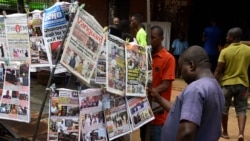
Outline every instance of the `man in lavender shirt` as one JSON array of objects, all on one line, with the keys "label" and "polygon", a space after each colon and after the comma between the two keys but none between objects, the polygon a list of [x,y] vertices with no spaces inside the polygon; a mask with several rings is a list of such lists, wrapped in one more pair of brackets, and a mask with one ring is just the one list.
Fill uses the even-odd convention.
[{"label": "man in lavender shirt", "polygon": [[225,100],[221,88],[210,69],[209,57],[201,46],[192,46],[185,50],[179,59],[179,68],[182,76],[185,81],[188,85],[183,91],[177,98],[173,106],[170,102],[163,98],[153,89],[149,89],[149,91],[154,100],[166,109],[169,113],[169,114],[162,129],[162,135],[161,140],[174,141],[218,141],[221,134],[221,120],[223,108]]}]

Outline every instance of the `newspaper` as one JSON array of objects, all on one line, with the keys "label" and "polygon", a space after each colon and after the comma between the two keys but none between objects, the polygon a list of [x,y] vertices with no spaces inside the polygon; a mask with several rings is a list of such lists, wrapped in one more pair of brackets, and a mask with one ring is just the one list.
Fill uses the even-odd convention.
[{"label": "newspaper", "polygon": [[[151,53],[152,47],[150,46],[146,46],[147,50],[148,58],[148,78],[147,87],[152,87],[152,57]],[[162,106],[158,103],[152,100],[152,98],[149,94],[148,97],[148,98],[151,106],[154,113],[162,112],[164,110]]]},{"label": "newspaper", "polygon": [[133,131],[134,130],[135,130],[146,124],[151,121],[155,119],[154,115],[151,108],[148,100],[147,97],[134,97],[128,96],[127,99],[127,104],[129,108],[129,112],[132,124]]},{"label": "newspaper", "polygon": [[30,82],[29,65],[27,64],[20,64],[20,62],[12,62],[12,60],[8,66],[3,63],[2,63],[0,71],[1,76],[1,80],[0,81],[2,90],[0,112],[0,118],[5,119],[12,120],[29,123],[30,121]]},{"label": "newspaper", "polygon": [[98,62],[97,63],[95,78],[95,83],[98,84],[106,84],[106,59],[102,58],[99,58]]},{"label": "newspaper", "polygon": [[63,139],[72,139],[76,140],[78,139],[79,127],[79,102],[78,95],[77,91],[68,89],[60,88],[57,89],[51,92],[51,97],[49,105],[49,111],[48,132],[48,141],[59,141]]},{"label": "newspaper", "polygon": [[79,140],[85,141],[89,141],[93,140],[96,141],[101,140],[99,141],[106,140],[107,140],[107,135],[104,117],[104,114],[102,100],[102,90],[99,88],[89,88],[91,89],[86,89],[81,91],[81,93],[79,93],[80,113],[80,127],[79,136],[80,134]]},{"label": "newspaper", "polygon": [[94,18],[93,16],[92,16],[84,10],[82,10],[78,9],[73,22],[71,28],[69,35],[65,44],[65,47],[61,58],[60,63],[69,70],[72,74],[76,75],[79,80],[88,84],[90,83],[91,78],[93,74],[100,54],[102,50],[103,45],[103,32],[102,28],[99,24]]},{"label": "newspaper", "polygon": [[30,122],[30,75],[29,71],[30,65],[30,57],[25,54],[29,51],[29,38],[27,22],[27,14],[13,14],[11,15],[7,15],[5,19],[1,19],[1,41],[5,42],[4,41],[4,35],[6,38],[5,43],[3,48],[4,58],[4,62],[1,62],[0,71],[0,86],[1,91],[0,110],[0,118],[5,119],[18,121],[23,122]]},{"label": "newspaper", "polygon": [[147,70],[148,70],[147,56],[147,52],[146,48],[133,43],[127,43],[126,46],[126,70],[127,74],[126,81],[126,96],[136,96],[145,97],[146,95],[146,88],[148,76]]},{"label": "newspaper", "polygon": [[97,63],[95,74],[95,83],[98,84],[106,84],[106,46],[107,44],[106,37],[107,39],[106,34],[104,34],[103,45],[102,50],[100,54],[100,56]]},{"label": "newspaper", "polygon": [[0,15],[0,60],[4,60],[4,58],[9,58],[9,55],[7,45],[6,37],[5,24],[5,19],[4,17]]},{"label": "newspaper", "polygon": [[30,39],[30,45],[31,63],[31,67],[43,67],[48,66],[50,65],[48,59],[49,50],[45,46],[44,40],[42,34],[42,22],[41,11],[36,11],[38,12],[31,13],[28,17],[28,28]]},{"label": "newspaper", "polygon": [[126,73],[125,54],[125,41],[117,37],[112,35],[108,35],[107,42],[106,50],[107,54],[106,55],[107,59],[106,72],[106,88],[108,92],[122,96],[126,95],[125,94],[125,89]]},{"label": "newspaper", "polygon": [[65,3],[66,2],[60,3],[62,2],[58,2],[49,8],[44,10],[43,14],[42,25],[42,32],[45,45],[46,49],[49,50],[48,57],[49,64],[52,66],[52,65],[56,65],[56,57],[59,52],[60,54],[60,48],[62,43],[63,45],[62,41],[66,33],[68,22],[66,18],[65,11],[69,8],[69,4]]},{"label": "newspaper", "polygon": [[113,140],[119,137],[129,133],[132,132],[132,128],[130,123],[130,119],[128,114],[126,101],[125,98],[117,95],[108,94],[108,93],[103,95],[103,101],[106,125],[107,130],[108,134],[109,140]]},{"label": "newspaper", "polygon": [[10,58],[8,58],[12,61],[23,61],[27,60],[28,56],[27,57],[26,52],[29,52],[30,45],[29,44],[29,38],[27,22],[27,15],[25,14],[11,14],[13,15],[8,15],[5,21],[6,26],[5,24],[7,43],[8,49]]}]

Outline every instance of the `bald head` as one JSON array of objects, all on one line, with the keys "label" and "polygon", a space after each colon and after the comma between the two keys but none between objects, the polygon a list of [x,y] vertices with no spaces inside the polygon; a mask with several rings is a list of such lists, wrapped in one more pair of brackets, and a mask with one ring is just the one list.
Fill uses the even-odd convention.
[{"label": "bald head", "polygon": [[113,24],[118,25],[119,23],[120,22],[118,17],[114,17],[113,20]]},{"label": "bald head", "polygon": [[241,28],[237,27],[236,27],[229,29],[229,30],[227,34],[229,36],[234,40],[239,41],[240,41],[243,33]]},{"label": "bald head", "polygon": [[181,55],[178,62],[180,71],[183,78],[186,83],[189,84],[194,81],[200,78],[205,77],[213,77],[213,75],[210,69],[210,65],[209,58],[207,54],[203,48],[199,46],[195,45],[196,46],[192,46],[186,49]]},{"label": "bald head", "polygon": [[195,62],[193,63],[197,66],[201,66],[210,68],[209,58],[207,54],[204,49],[200,46],[196,45],[192,46],[191,46],[188,48],[181,54],[180,59],[183,62]]}]

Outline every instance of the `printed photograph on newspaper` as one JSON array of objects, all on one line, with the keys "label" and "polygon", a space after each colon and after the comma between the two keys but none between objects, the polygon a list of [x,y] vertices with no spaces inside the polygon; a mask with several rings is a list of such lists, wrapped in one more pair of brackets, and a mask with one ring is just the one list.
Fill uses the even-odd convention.
[{"label": "printed photograph on newspaper", "polygon": [[73,139],[71,140],[76,140],[78,139],[79,127],[79,105],[78,92],[75,90],[66,89],[62,88],[57,88],[59,89],[56,89],[50,93],[51,98],[49,102],[49,111],[48,132],[48,141],[54,141],[67,140]]},{"label": "printed photograph on newspaper", "polygon": [[126,81],[126,96],[134,96],[145,97],[146,95],[146,89],[148,77],[148,73],[147,52],[146,47],[138,46],[137,44],[131,43],[127,43],[126,46],[126,70],[127,74]]},{"label": "printed photograph on newspaper", "polygon": [[108,35],[107,42],[106,50],[107,54],[106,55],[107,59],[106,72],[106,89],[108,92],[122,96],[126,95],[125,94],[125,90],[126,72],[125,53],[125,41],[117,37],[112,35]]},{"label": "printed photograph on newspaper", "polygon": [[65,44],[65,47],[61,58],[60,63],[65,67],[81,81],[86,83],[89,84],[91,80],[93,74],[99,57],[103,47],[103,30],[101,26],[93,17],[84,10],[80,10],[78,9],[71,27],[69,35]]},{"label": "printed photograph on newspaper", "polygon": [[125,98],[126,97],[121,97],[121,96],[108,93],[107,93],[103,95],[103,105],[105,117],[106,124],[109,140],[113,140],[124,135],[129,133],[132,132],[132,128],[130,123],[130,119],[128,114],[126,101]]},{"label": "printed photograph on newspaper", "polygon": [[150,104],[147,98],[148,97],[136,97],[128,96],[126,97],[128,108],[129,108],[129,112],[132,124],[133,131],[134,130],[135,130],[155,119],[154,115],[150,106]]},{"label": "printed photograph on newspaper", "polygon": [[102,99],[102,89],[98,88],[91,88],[83,90],[79,93],[80,113],[79,136],[79,140],[85,141],[89,141],[92,140],[97,141],[108,140],[107,137],[106,126],[104,116],[103,106]]}]

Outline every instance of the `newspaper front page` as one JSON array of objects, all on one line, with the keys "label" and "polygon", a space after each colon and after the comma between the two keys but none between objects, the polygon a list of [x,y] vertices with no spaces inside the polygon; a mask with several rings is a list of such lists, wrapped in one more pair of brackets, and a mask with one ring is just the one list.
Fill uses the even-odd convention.
[{"label": "newspaper front page", "polygon": [[127,99],[127,104],[129,109],[130,119],[131,117],[132,126],[133,130],[135,130],[146,124],[155,119],[154,115],[151,108],[148,100],[147,97],[134,97],[128,96]]},{"label": "newspaper front page", "polygon": [[108,133],[109,140],[113,140],[119,137],[129,133],[132,132],[132,129],[129,116],[127,109],[127,106],[125,97],[123,97],[116,95],[107,93],[103,95],[103,101],[105,117],[107,131]]},{"label": "newspaper front page", "polygon": [[106,55],[107,59],[106,72],[106,88],[108,92],[122,96],[126,95],[125,94],[125,89],[126,75],[126,71],[125,52],[125,41],[117,37],[112,35],[108,35],[107,42],[106,50],[107,54]]},{"label": "newspaper front page", "polygon": [[23,122],[30,122],[30,75],[29,71],[30,67],[30,57],[26,56],[26,52],[29,52],[29,39],[27,21],[27,14],[12,14],[5,17],[4,22],[5,25],[0,27],[4,30],[1,35],[3,41],[4,36],[6,36],[6,43],[3,49],[4,58],[4,62],[1,62],[0,70],[0,74],[1,92],[0,118],[5,119],[18,121]]},{"label": "newspaper front page", "polygon": [[103,107],[102,98],[102,90],[99,88],[91,88],[83,90],[79,93],[80,113],[80,123],[79,130],[80,128],[79,135],[80,135],[79,140],[85,141],[89,141],[93,140],[96,141],[108,140],[107,137],[106,127],[105,123]]},{"label": "newspaper front page", "polygon": [[80,80],[85,83],[89,84],[92,76],[94,72],[98,59],[102,50],[103,45],[103,30],[99,23],[95,20],[93,16],[92,16],[84,10],[81,10],[79,8],[76,14],[68,37],[65,46],[60,62],[64,67],[65,67]]},{"label": "newspaper front page", "polygon": [[[50,66],[56,65],[60,66],[60,64],[55,64],[56,62],[56,57],[58,53],[60,53],[60,51],[59,51],[62,43],[62,41],[66,33],[68,22],[65,13],[69,7],[69,3],[63,2],[58,2],[49,8],[44,10],[43,14],[42,25],[42,32],[45,45],[46,49],[49,51],[48,55],[48,59]],[[56,68],[55,74],[63,72],[64,72],[68,71],[62,67],[57,67],[59,68]]]},{"label": "newspaper front page", "polygon": [[148,69],[147,56],[147,52],[146,48],[133,43],[127,43],[126,46],[126,70],[127,74],[126,81],[126,96],[134,96],[145,97],[146,95],[146,90],[148,75],[147,71]]},{"label": "newspaper front page", "polygon": [[74,90],[67,89],[61,88],[59,88],[54,91],[51,91],[51,97],[49,105],[49,111],[48,132],[48,141],[59,141],[65,139],[72,140],[76,140],[78,139],[79,127],[79,103],[78,92]]}]

